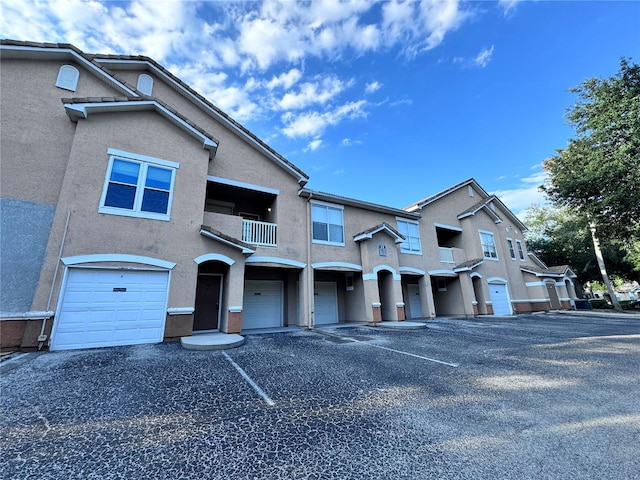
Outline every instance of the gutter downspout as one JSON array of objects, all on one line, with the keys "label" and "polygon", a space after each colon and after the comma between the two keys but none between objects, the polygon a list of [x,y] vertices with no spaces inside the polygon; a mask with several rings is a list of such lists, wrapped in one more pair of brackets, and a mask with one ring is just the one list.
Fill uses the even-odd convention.
[{"label": "gutter downspout", "polygon": [[[71,211],[68,211],[68,213],[62,238],[53,278],[52,281],[51,288],[47,304],[46,310],[49,311],[51,303],[57,277],[67,233],[70,220]],[[46,327],[47,320],[46,317],[43,321],[41,330],[39,338],[43,338]],[[44,344],[44,341],[39,341],[38,350],[42,350],[41,349]]]},{"label": "gutter downspout", "polygon": [[308,274],[309,278],[307,292],[309,304],[309,315],[308,330],[313,330],[314,326],[314,288],[313,284],[314,280],[314,273],[312,265],[311,250],[312,246],[311,229],[311,206],[310,202],[313,195],[310,191],[307,203],[307,218],[306,224],[307,236],[306,234],[307,242],[307,266],[310,270]]}]

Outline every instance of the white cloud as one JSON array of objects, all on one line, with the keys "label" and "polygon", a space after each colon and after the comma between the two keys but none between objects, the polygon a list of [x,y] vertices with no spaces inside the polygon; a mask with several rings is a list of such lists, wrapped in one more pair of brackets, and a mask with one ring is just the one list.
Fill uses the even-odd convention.
[{"label": "white cloud", "polygon": [[358,140],[353,140],[348,138],[344,138],[341,142],[341,145],[344,146],[348,147],[349,146],[353,146],[362,144],[362,141]]},{"label": "white cloud", "polygon": [[322,139],[316,138],[315,138],[306,145],[308,146],[304,149],[305,153],[307,151],[314,151],[318,149],[322,144],[323,143]]},{"label": "white cloud", "polygon": [[372,93],[378,90],[382,87],[381,83],[377,81],[374,81],[365,85],[365,92],[368,94]]},{"label": "white cloud", "polygon": [[489,49],[485,48],[481,50],[474,60],[474,64],[482,68],[486,67],[490,61],[494,50],[493,44]]},{"label": "white cloud", "polygon": [[547,174],[541,170],[538,164],[534,173],[519,180],[520,185],[513,189],[497,190],[493,193],[501,199],[501,200],[518,218],[523,219],[526,209],[533,204],[545,204],[547,200],[543,192],[539,191],[539,186],[543,185],[547,179]]},{"label": "white cloud", "polygon": [[282,120],[286,125],[282,132],[289,138],[305,137],[318,137],[329,125],[336,125],[345,119],[353,119],[366,116],[366,112],[364,109],[366,103],[363,99],[358,101],[348,102],[333,109],[321,112],[314,111],[295,114],[288,112],[282,115]]},{"label": "white cloud", "polygon": [[302,77],[302,73],[298,68],[293,68],[286,72],[276,77],[274,76],[266,85],[268,89],[272,90],[280,87],[286,89],[290,88],[299,81]]},{"label": "white cloud", "polygon": [[516,7],[522,0],[499,0],[499,3],[501,7],[502,7],[504,11],[504,15],[507,16],[513,13]]},{"label": "white cloud", "polygon": [[278,103],[279,107],[284,110],[299,110],[313,104],[324,104],[340,93],[353,82],[344,82],[334,76],[331,76],[314,83],[308,82],[301,85],[298,92],[287,92]]}]

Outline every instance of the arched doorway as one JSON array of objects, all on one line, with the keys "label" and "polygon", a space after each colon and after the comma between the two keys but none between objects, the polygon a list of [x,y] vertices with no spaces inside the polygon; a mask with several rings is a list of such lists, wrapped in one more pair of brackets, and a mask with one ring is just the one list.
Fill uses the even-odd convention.
[{"label": "arched doorway", "polygon": [[229,268],[227,264],[216,261],[209,261],[200,264],[198,270],[195,305],[193,330],[198,331],[217,330],[220,325],[220,318],[222,309],[224,281]]},{"label": "arched doorway", "polygon": [[393,287],[393,273],[387,270],[380,270],[377,274],[379,296],[380,297],[382,321],[395,319],[394,311],[396,307],[394,302]]}]

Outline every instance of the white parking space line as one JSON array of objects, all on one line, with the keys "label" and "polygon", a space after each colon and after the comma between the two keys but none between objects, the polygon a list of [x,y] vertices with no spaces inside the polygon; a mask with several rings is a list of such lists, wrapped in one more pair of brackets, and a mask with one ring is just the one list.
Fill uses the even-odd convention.
[{"label": "white parking space line", "polygon": [[269,406],[274,406],[275,403],[251,378],[226,352],[222,352],[223,355],[233,366],[249,384],[264,400]]},{"label": "white parking space line", "polygon": [[354,342],[363,343],[369,346],[389,351],[428,361],[449,366],[455,368],[460,365],[455,363],[450,363],[435,359],[415,354],[386,347],[374,344],[353,339]]}]

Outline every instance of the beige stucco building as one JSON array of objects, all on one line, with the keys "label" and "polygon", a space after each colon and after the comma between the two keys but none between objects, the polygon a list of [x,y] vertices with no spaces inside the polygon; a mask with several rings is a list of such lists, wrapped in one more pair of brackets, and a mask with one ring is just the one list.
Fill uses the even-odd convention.
[{"label": "beige stucco building", "polygon": [[401,210],[307,189],[308,175],[150,58],[86,54],[71,45],[3,41],[1,47],[1,256],[0,332],[2,345],[67,349],[156,342],[213,330],[229,333],[279,326],[313,327],[327,324],[451,316],[500,315],[572,307],[574,276],[568,267],[549,268],[527,252],[523,234],[527,228],[498,200],[471,178]]}]

